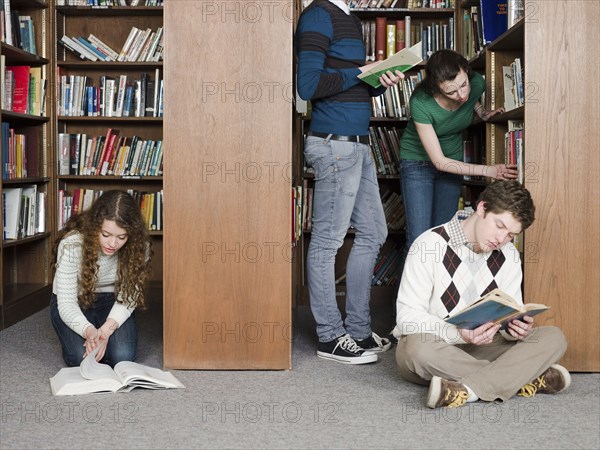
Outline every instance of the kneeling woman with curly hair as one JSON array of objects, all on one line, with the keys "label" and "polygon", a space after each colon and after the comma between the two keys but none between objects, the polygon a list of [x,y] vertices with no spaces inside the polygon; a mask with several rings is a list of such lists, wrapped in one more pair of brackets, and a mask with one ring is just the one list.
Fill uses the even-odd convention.
[{"label": "kneeling woman with curly hair", "polygon": [[53,261],[55,272],[51,302],[51,319],[62,346],[63,358],[68,366],[78,366],[83,358],[98,347],[96,359],[112,366],[123,360],[134,361],[136,353],[137,333],[133,310],[146,308],[144,285],[150,274],[151,242],[139,206],[128,193],[116,190],[106,192],[95,201],[91,208],[71,217],[60,232],[53,248]]}]

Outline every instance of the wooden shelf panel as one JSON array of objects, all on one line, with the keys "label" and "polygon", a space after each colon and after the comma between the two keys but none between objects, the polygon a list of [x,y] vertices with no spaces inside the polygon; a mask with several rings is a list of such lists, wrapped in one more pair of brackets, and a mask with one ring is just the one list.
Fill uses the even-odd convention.
[{"label": "wooden shelf panel", "polygon": [[39,233],[35,235],[28,237],[19,239],[3,240],[2,245],[3,248],[8,248],[23,245],[29,244],[33,242],[42,240],[50,237],[51,233],[49,232],[45,232],[43,233]]},{"label": "wooden shelf panel", "polygon": [[100,6],[58,6],[56,9],[57,13],[66,16],[144,16],[163,16],[163,7],[155,7],[137,6],[133,7],[129,6],[116,6],[112,7]]},{"label": "wooden shelf panel", "polygon": [[6,58],[6,64],[9,65],[16,65],[14,64],[27,65],[37,67],[49,64],[49,60],[40,56],[32,54],[21,49],[5,43],[1,43],[1,52]]},{"label": "wooden shelf panel", "polygon": [[26,178],[22,178],[6,179],[2,180],[2,185],[11,185],[32,184],[38,184],[36,185],[47,183],[50,181],[50,177],[30,177]]},{"label": "wooden shelf panel", "polygon": [[14,112],[12,111],[2,110],[1,115],[3,121],[17,122],[26,123],[37,124],[41,124],[45,123],[49,121],[49,117],[43,116],[37,116],[33,115]]},{"label": "wooden shelf panel", "polygon": [[494,41],[487,46],[487,49],[491,51],[508,50],[522,50],[524,46],[524,32],[525,28],[524,26],[525,20],[522,19],[501,35]]},{"label": "wooden shelf panel", "polygon": [[67,69],[100,70],[104,71],[109,70],[143,70],[154,69],[163,67],[163,61],[143,62],[120,62],[112,61],[108,62],[98,61],[61,61],[57,62],[58,67]]}]

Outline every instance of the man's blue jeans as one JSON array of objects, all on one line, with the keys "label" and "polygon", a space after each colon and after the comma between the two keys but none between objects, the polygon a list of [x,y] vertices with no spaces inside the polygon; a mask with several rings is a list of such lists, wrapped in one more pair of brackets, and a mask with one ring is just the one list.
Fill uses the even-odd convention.
[{"label": "man's blue jeans", "polygon": [[[134,361],[136,354],[137,332],[134,313],[110,336],[104,358],[100,361],[112,366],[121,361]],[[68,327],[60,317],[57,305],[57,298],[54,293],[51,298],[50,308],[51,320],[62,347],[63,358],[68,367],[80,366],[85,350],[84,339]],[[104,324],[115,301],[114,293],[98,293],[92,306],[83,312],[88,321],[97,328]]]},{"label": "man's blue jeans", "polygon": [[406,248],[408,252],[410,246],[419,235],[431,228],[449,221],[457,211],[463,178],[462,176],[440,171],[436,169],[431,161],[403,160],[401,162],[401,184],[405,211],[406,227]]},{"label": "man's blue jeans", "polygon": [[[371,336],[371,323],[369,303],[373,269],[380,249],[387,237],[387,227],[380,196],[375,167],[369,146],[364,144],[307,136],[304,151],[306,164],[313,167],[315,174],[312,233],[308,250],[307,275],[311,309],[317,325],[317,332],[320,342],[328,342],[348,332],[354,339],[361,340]],[[337,253],[351,224],[355,229],[355,237],[346,267],[346,311],[345,328],[336,302],[335,275],[334,266]]]}]

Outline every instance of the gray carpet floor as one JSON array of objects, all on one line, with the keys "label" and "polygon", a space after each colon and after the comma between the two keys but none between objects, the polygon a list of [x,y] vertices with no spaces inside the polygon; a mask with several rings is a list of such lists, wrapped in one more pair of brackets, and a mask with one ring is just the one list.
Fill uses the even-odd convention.
[{"label": "gray carpet floor", "polygon": [[[439,449],[445,448],[600,449],[600,374],[573,374],[573,386],[566,392],[555,396],[541,395],[529,399],[515,398],[503,404],[477,402],[458,409],[429,410],[423,406],[426,388],[409,384],[397,376],[393,350],[383,354],[376,364],[354,367],[322,360],[315,356],[316,338],[309,308],[299,307],[295,312],[292,371],[172,371],[187,387],[182,390],[153,391],[138,389],[129,393],[60,397],[52,397],[48,380],[63,366],[59,344],[50,322],[48,308],[21,322],[0,332],[0,449],[73,448],[189,449],[194,448],[357,448]],[[162,365],[162,320],[159,307],[138,315],[139,334],[138,362],[157,367]]]}]

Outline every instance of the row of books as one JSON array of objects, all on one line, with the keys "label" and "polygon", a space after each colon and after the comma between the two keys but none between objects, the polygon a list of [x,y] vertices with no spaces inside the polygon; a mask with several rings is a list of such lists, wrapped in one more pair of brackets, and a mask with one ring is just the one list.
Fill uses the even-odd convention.
[{"label": "row of books", "polygon": [[1,126],[2,132],[1,141],[2,163],[2,180],[25,178],[28,176],[27,145],[27,139],[26,135],[16,133],[15,129],[10,128],[10,124],[3,121]]},{"label": "row of books", "polygon": [[522,121],[508,120],[508,130],[505,134],[504,152],[506,164],[510,164],[517,165],[518,173],[518,181],[523,183],[524,174],[523,165],[523,134],[524,124]]},{"label": "row of books", "polygon": [[366,50],[366,61],[383,60],[402,49],[410,47],[416,43],[421,42],[422,54],[422,59],[426,61],[432,53],[438,50],[447,48],[454,49],[454,19],[450,18],[445,22],[426,23],[412,20],[410,16],[406,16],[401,19],[389,19],[385,17],[378,17],[373,20],[366,20],[362,21],[363,34]]},{"label": "row of books", "polygon": [[394,191],[388,189],[381,192],[381,197],[388,230],[399,232],[405,230],[405,213],[401,195]]},{"label": "row of books", "polygon": [[[62,189],[58,191],[58,229],[62,229],[69,218],[74,215],[91,207],[95,200],[102,195],[103,190],[83,189],[74,189],[71,193]],[[163,191],[149,192],[145,192],[129,189],[126,191],[135,199],[141,210],[143,218],[148,230],[155,231],[162,230],[163,220]]]},{"label": "row of books", "polygon": [[503,76],[504,100],[504,109],[507,111],[523,106],[524,102],[523,77],[523,69],[520,58],[516,58],[509,66],[502,66]]},{"label": "row of books", "polygon": [[29,114],[38,116],[43,114],[45,107],[47,81],[43,76],[42,67],[18,66],[6,66],[5,61],[5,57],[3,54],[0,59],[0,66],[2,86],[2,101],[1,106],[2,110],[10,111],[25,114]]},{"label": "row of books", "polygon": [[81,59],[93,61],[146,62],[161,61],[163,54],[163,28],[159,26],[155,32],[149,28],[142,30],[133,26],[124,44],[119,52],[116,51],[99,38],[92,34],[85,38],[82,36],[75,36],[71,37],[64,35],[59,39],[59,43],[72,52]]},{"label": "row of books", "polygon": [[463,25],[464,35],[462,43],[462,53],[468,60],[474,58],[484,48],[485,44],[483,40],[483,35],[481,18],[480,7],[478,6],[473,6],[469,9],[465,9],[462,19],[463,21]]},{"label": "row of books", "polygon": [[431,8],[435,9],[440,8],[454,8],[455,0],[350,0],[348,4],[350,8],[355,9],[386,8],[405,8],[410,9],[427,8]]},{"label": "row of books", "polygon": [[376,171],[378,175],[399,175],[399,158],[400,150],[399,141],[403,131],[399,128],[395,127],[379,127],[371,126],[369,129],[370,144],[374,162],[376,167]]},{"label": "row of books", "polygon": [[132,79],[129,74],[121,74],[118,79],[108,76],[101,76],[96,86],[90,77],[83,75],[59,75],[58,97],[58,116],[125,117],[163,117],[164,103],[163,95],[164,91],[163,81],[160,77],[160,71],[156,68],[154,78],[148,73],[141,73],[139,78]]},{"label": "row of books", "polygon": [[372,117],[377,118],[410,118],[410,97],[417,85],[422,80],[423,76],[423,70],[414,74],[407,76],[399,83],[387,89],[382,95],[371,98],[372,110]]},{"label": "row of books", "polygon": [[[486,129],[481,127],[470,130],[468,138],[463,140],[463,161],[467,163],[482,165],[486,165]],[[481,181],[485,179],[484,177],[469,175],[464,175],[463,178],[468,181]]]},{"label": "row of books", "polygon": [[373,61],[386,59],[394,53],[420,42],[422,46],[422,60],[427,60],[432,53],[440,49],[449,48],[454,49],[454,18],[449,18],[447,22],[427,23],[412,20],[410,16],[406,16],[401,19],[389,19],[385,17],[378,17],[373,20],[362,20],[363,35],[366,51],[366,61]]},{"label": "row of books", "polygon": [[[302,232],[308,232],[312,231],[313,202],[314,188],[310,180],[305,179],[302,186],[293,187],[293,242],[297,242],[300,238]],[[396,192],[389,190],[384,190],[381,194],[381,198],[384,210],[388,230],[393,231],[403,231],[405,228],[405,216],[403,204],[401,196]]]},{"label": "row of books", "polygon": [[392,248],[384,247],[377,258],[373,273],[372,286],[398,286],[400,281],[402,264],[403,245],[400,243],[396,243]]},{"label": "row of books", "polygon": [[0,11],[0,23],[2,31],[2,42],[21,49],[29,53],[36,54],[36,47],[34,23],[30,15],[20,15],[18,11],[11,11],[10,0],[0,0],[2,4]]},{"label": "row of books", "polygon": [[47,197],[45,192],[38,191],[38,186],[33,184],[9,188],[3,188],[2,193],[3,221],[3,237],[5,240],[12,239],[19,239],[32,236],[36,234],[45,232],[46,226],[45,222]]},{"label": "row of books", "polygon": [[57,6],[94,6],[98,7],[123,6],[163,6],[163,0],[56,0]]},{"label": "row of books", "polygon": [[58,156],[58,175],[65,175],[103,176],[107,175],[120,176],[160,176],[163,172],[163,149],[162,140],[145,140],[136,136],[130,137],[120,136],[120,130],[108,128],[106,136],[97,136],[75,133],[59,133],[57,146]]}]

